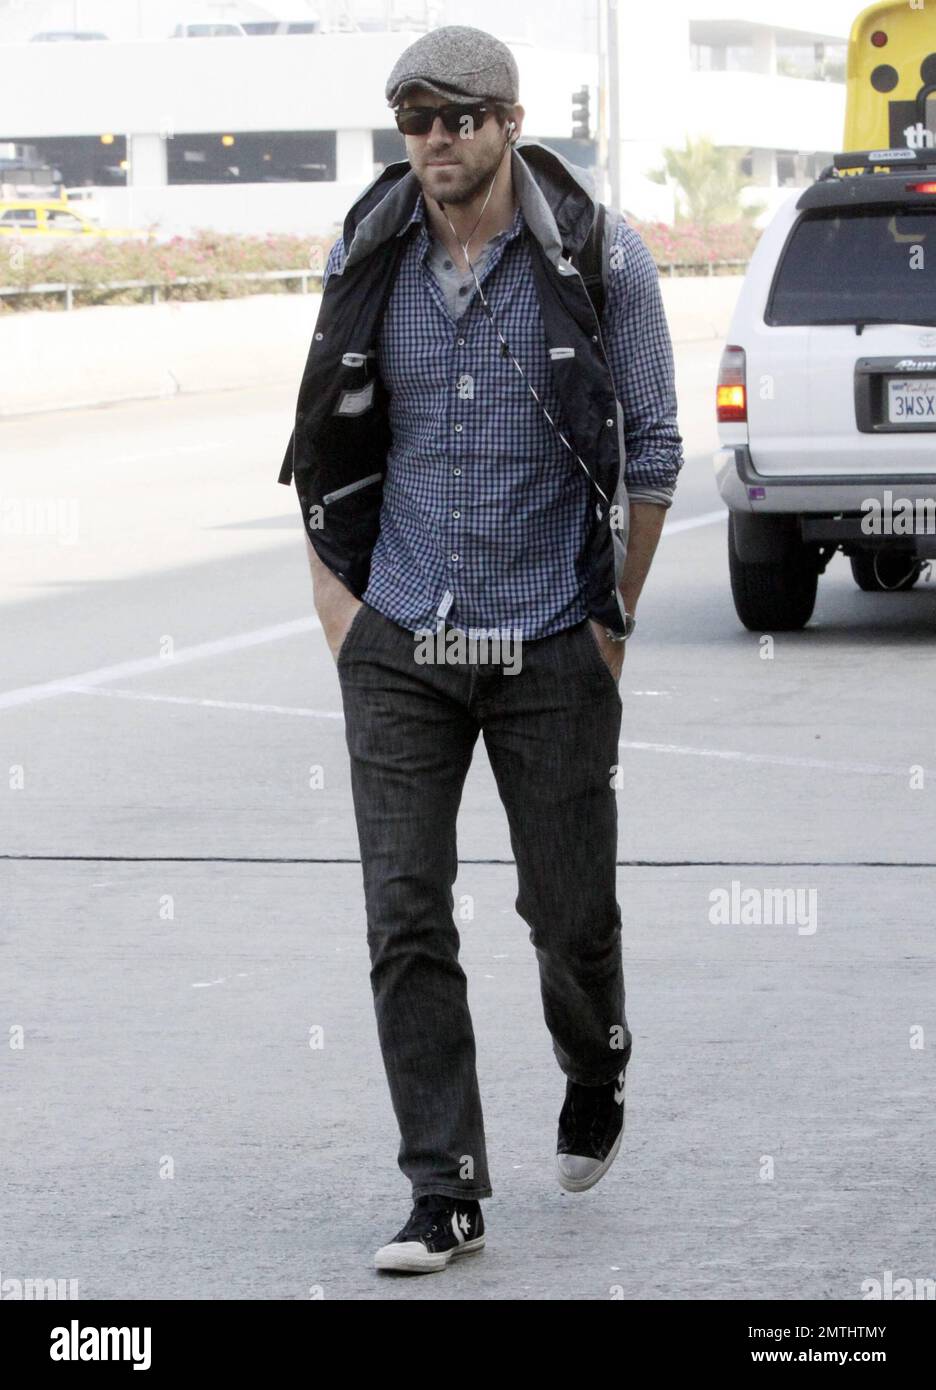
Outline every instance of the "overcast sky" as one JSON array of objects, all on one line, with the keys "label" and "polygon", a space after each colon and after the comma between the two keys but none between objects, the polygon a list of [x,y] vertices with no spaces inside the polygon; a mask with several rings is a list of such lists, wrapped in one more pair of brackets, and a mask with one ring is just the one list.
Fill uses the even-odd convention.
[{"label": "overcast sky", "polygon": [[[304,0],[270,0],[266,3],[253,3],[249,0],[105,0],[0,0],[0,36],[6,40],[24,40],[40,30],[81,28],[99,30],[115,39],[167,37],[177,22],[204,19],[335,17],[345,11],[360,19],[378,19],[390,12],[399,17],[425,15],[427,0],[327,0],[308,5]],[[594,47],[596,40],[595,15],[598,0],[517,0],[509,9],[494,0],[430,0],[430,9],[439,15],[439,22],[467,24],[497,32],[501,37],[540,41],[553,46]]]},{"label": "overcast sky", "polygon": [[[502,38],[539,42],[548,46],[593,49],[596,44],[596,17],[598,0],[514,0],[507,6],[500,0],[316,0],[267,0],[266,4],[219,0],[0,0],[0,40],[23,40],[46,28],[95,28],[115,39],[167,37],[177,21],[204,18],[296,18],[311,14],[323,17],[346,10],[361,18],[375,18],[390,12],[400,16],[425,14],[427,1],[439,17],[439,22],[468,24],[495,32]],[[861,0],[721,0],[666,0],[666,4],[686,4],[690,14],[822,27],[831,24],[844,31],[864,6]],[[637,0],[624,0],[619,9],[626,27],[627,5]]]}]

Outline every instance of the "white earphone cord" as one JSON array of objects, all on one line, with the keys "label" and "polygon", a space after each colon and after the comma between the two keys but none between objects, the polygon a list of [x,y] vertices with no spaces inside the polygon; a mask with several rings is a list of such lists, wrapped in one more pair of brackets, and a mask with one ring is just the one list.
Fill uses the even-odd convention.
[{"label": "white earphone cord", "polygon": [[[471,273],[478,293],[492,327],[507,354],[552,427],[594,485],[606,503],[610,504],[607,496],[589,472],[588,468],[552,417],[515,356],[512,352],[496,323],[490,305],[486,299],[468,253],[468,247],[490,201],[500,164],[500,160],[477,221],[465,243],[461,243],[442,202],[437,200],[447,222],[464,254],[467,266]],[[506,153],[510,143],[508,135],[501,157]]]}]

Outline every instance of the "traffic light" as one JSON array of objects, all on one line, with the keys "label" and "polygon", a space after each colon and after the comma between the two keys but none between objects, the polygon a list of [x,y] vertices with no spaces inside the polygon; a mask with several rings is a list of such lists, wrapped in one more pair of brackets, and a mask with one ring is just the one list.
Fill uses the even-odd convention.
[{"label": "traffic light", "polygon": [[572,134],[574,139],[590,140],[591,136],[590,125],[590,96],[588,87],[584,86],[574,93],[572,99],[573,103],[572,114],[573,127]]}]

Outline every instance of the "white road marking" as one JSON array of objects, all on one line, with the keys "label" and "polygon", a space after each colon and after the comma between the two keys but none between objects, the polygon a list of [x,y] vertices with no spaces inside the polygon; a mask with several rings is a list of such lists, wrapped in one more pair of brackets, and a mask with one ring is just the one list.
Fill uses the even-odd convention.
[{"label": "white road marking", "polygon": [[[621,740],[618,746],[629,750],[705,757],[756,764],[819,769],[839,772],[901,777],[910,777],[910,767],[891,767],[868,763],[855,763],[782,755],[750,753],[734,750],[726,750],[677,745]],[[925,770],[924,775],[936,775]]]},{"label": "white road marking", "polygon": [[[255,970],[248,972],[237,972],[236,978],[250,978],[259,974],[275,972],[281,972],[284,967],[278,964],[273,966],[261,967]],[[227,977],[220,977],[214,980],[201,982],[192,982],[190,987],[194,989],[201,989],[213,987],[227,982]]]},{"label": "white road marking", "polygon": [[283,714],[304,717],[339,720],[343,720],[343,713],[339,712],[237,701],[229,701],[197,697],[155,694],[132,690],[75,685],[68,686],[68,693],[82,693],[115,698],[235,710],[259,713]]},{"label": "white road marking", "polygon": [[661,540],[673,535],[710,525],[728,518],[728,511],[723,509],[695,517],[687,518],[665,523],[661,535]]},{"label": "white road marking", "polygon": [[[128,661],[62,678],[0,693],[0,710],[27,705],[75,691],[80,687],[101,686],[111,681],[161,671],[193,661],[202,660],[320,629],[321,625],[316,616],[178,649],[171,658],[155,656]],[[664,528],[663,535],[671,535],[713,523],[727,516],[726,510],[673,522]],[[224,447],[221,441],[201,445],[184,446],[171,451]],[[278,712],[276,707],[270,707],[271,712]]]},{"label": "white road marking", "polygon": [[[901,767],[773,754],[628,740],[620,740],[619,748],[632,751],[674,755],[704,757],[751,764],[807,768],[851,774],[903,777],[909,776],[909,766]],[[114,690],[72,685],[63,691],[137,700],[143,700],[263,713],[271,713],[343,721],[343,712],[242,702],[205,699],[198,697],[161,695],[129,690]],[[924,774],[936,776],[936,771],[924,770]]]},{"label": "white road marking", "polygon": [[99,668],[68,677],[0,693],[0,709],[32,704],[70,691],[75,686],[85,687],[102,685],[109,681],[162,671],[194,661],[208,659],[319,629],[321,625],[317,617],[299,619],[245,633],[177,649],[172,657],[151,656]]},{"label": "white road marking", "polygon": [[133,463],[163,457],[172,457],[183,454],[191,454],[215,449],[236,447],[237,441],[209,441],[193,444],[172,446],[135,454],[127,454],[119,456],[110,461],[118,464]]}]

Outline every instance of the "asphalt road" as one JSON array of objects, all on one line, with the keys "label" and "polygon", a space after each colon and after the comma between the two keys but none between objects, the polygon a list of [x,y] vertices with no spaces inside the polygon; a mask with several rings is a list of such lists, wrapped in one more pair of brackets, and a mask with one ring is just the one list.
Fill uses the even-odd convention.
[{"label": "asphalt road", "polygon": [[[534,956],[520,918],[506,822],[480,740],[460,811],[457,895],[473,894],[476,914],[460,926],[476,1031],[493,1185],[485,1253],[433,1277],[378,1276],[370,1259],[410,1209],[372,1016],[360,878],[337,676],[314,612],[295,493],[276,484],[296,384],[22,418],[1,424],[2,502],[56,498],[54,532],[0,535],[0,816],[0,1036],[0,1278],[77,1278],[80,1298],[472,1299],[861,1298],[865,1280],[935,1278],[934,986],[936,585],[906,594],[861,594],[840,556],[823,579],[815,619],[804,633],[776,636],[772,657],[735,619],[728,586],[724,522],[712,475],[711,392],[719,344],[678,347],[679,414],[688,458],[624,666],[619,868],[629,1020],[635,1036],[625,1146],[606,1179],[581,1197],[562,1193],[553,1177],[554,1128],[564,1089],[542,1020]],[[808,916],[771,925],[712,922],[713,895],[797,889]],[[325,785],[310,789],[310,766],[322,766]]]}]

